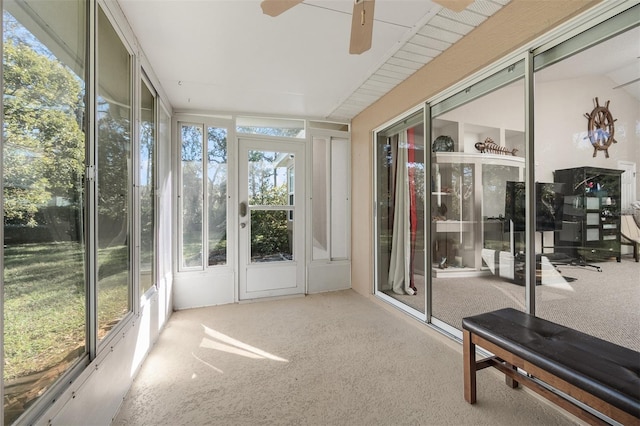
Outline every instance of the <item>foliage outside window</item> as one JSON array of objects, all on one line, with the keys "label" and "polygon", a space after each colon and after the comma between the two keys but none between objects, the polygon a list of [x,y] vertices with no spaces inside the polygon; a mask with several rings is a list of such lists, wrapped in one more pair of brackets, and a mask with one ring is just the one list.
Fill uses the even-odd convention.
[{"label": "foliage outside window", "polygon": [[203,134],[202,126],[183,124],[180,129],[181,139],[181,179],[182,183],[181,200],[181,227],[182,231],[181,240],[181,268],[202,267],[203,239],[202,240],[203,222]]},{"label": "foliage outside window", "polygon": [[82,127],[85,114],[84,49],[84,23],[74,16],[84,16],[84,2],[68,2],[64,5],[80,12],[74,15],[56,14],[64,17],[62,22],[51,18],[50,28],[64,26],[79,37],[65,47],[77,49],[74,63],[69,62],[67,54],[60,46],[50,42],[46,45],[27,29],[11,12],[20,13],[14,2],[5,0],[3,14],[3,91],[4,113],[3,144],[4,246],[4,424],[11,424],[86,352],[85,268],[83,222],[85,136]]},{"label": "foliage outside window", "polygon": [[276,210],[268,208],[275,206],[290,206],[288,182],[289,177],[293,178],[293,155],[255,150],[250,150],[249,155],[249,204],[251,208],[251,262],[258,262],[288,260],[292,260],[292,250],[291,241],[293,241],[292,230],[288,215],[293,210],[286,208]]},{"label": "foliage outside window", "polygon": [[269,136],[289,138],[305,138],[305,125],[303,120],[271,118],[247,117],[236,117],[236,133],[243,134],[264,135]]},{"label": "foliage outside window", "polygon": [[139,191],[140,213],[140,249],[139,272],[140,294],[142,295],[156,283],[155,268],[156,250],[155,239],[155,223],[156,219],[155,204],[155,188],[156,184],[155,167],[156,137],[156,119],[155,96],[143,81],[141,85],[141,113],[140,138]]},{"label": "foliage outside window", "polygon": [[207,132],[208,137],[207,156],[207,164],[208,214],[208,233],[209,237],[208,244],[208,266],[225,265],[227,261],[227,167],[227,130],[223,128],[208,127]]},{"label": "foliage outside window", "polygon": [[[202,268],[204,265],[203,253],[208,252],[206,266],[227,265],[227,186],[228,176],[227,153],[227,128],[206,126],[206,145],[204,139],[205,126],[201,124],[190,124],[184,123],[180,125],[181,151],[181,176],[182,184],[181,197],[181,269]],[[204,173],[206,169],[206,180]]]}]

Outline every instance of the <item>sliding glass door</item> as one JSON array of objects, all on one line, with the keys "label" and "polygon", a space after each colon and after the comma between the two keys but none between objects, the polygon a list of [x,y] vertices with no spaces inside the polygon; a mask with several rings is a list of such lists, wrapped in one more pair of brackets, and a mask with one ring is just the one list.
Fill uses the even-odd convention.
[{"label": "sliding glass door", "polygon": [[430,259],[432,302],[431,321],[446,328],[459,329],[463,317],[505,307],[525,310],[525,228],[523,215],[514,215],[515,191],[524,195],[524,183],[526,158],[525,139],[525,109],[524,61],[520,61],[432,106],[430,212],[432,255]]},{"label": "sliding glass door", "polygon": [[[42,397],[55,381],[70,370],[87,354],[85,225],[87,217],[85,207],[85,153],[87,142],[83,121],[87,115],[87,106],[84,101],[86,87],[85,2],[73,1],[30,2],[29,8],[16,1],[4,0],[3,5],[3,160],[2,164],[4,225],[3,276],[4,424],[11,424]],[[33,13],[37,15],[47,29],[46,33],[34,24]]]},{"label": "sliding glass door", "polygon": [[536,315],[636,350],[640,349],[640,265],[634,259],[632,247],[626,237],[640,224],[639,179],[636,168],[640,158],[640,135],[637,130],[640,117],[640,93],[638,49],[640,30],[638,26],[600,42],[603,34],[617,33],[628,24],[623,14],[537,56],[535,78],[535,152],[536,162],[535,177],[540,189],[536,196],[536,249],[544,268],[536,292]]},{"label": "sliding glass door", "polygon": [[388,298],[405,305],[418,315],[425,313],[425,212],[425,146],[423,110],[411,114],[408,118],[377,133],[376,140],[376,225],[377,269],[376,292],[383,297]]},{"label": "sliding glass door", "polygon": [[[640,296],[638,282],[640,267],[630,237],[640,230],[639,174],[640,142],[637,124],[640,117],[640,84],[638,74],[639,4],[584,31],[506,60],[500,68],[424,106],[430,119],[423,125],[418,113],[411,112],[375,132],[376,294],[416,316],[424,313],[425,319],[452,334],[460,335],[461,320],[466,316],[507,307],[525,311],[636,350],[640,349]],[[421,210],[427,213],[427,245],[423,244],[426,267],[420,270],[416,263],[421,221],[413,222],[414,209],[419,216]],[[412,140],[427,145],[426,156],[411,156]],[[425,280],[426,300],[413,296],[422,290],[416,277]],[[425,184],[411,174],[411,170],[425,170]],[[427,129],[424,139],[412,139],[423,128]],[[396,262],[402,266],[399,280],[395,280]]]}]

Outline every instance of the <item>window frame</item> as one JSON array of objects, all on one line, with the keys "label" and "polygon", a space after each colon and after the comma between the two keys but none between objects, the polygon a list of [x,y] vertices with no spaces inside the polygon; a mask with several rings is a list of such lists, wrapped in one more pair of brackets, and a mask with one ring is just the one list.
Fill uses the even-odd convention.
[{"label": "window frame", "polygon": [[[231,122],[224,120],[208,120],[187,116],[178,118],[176,122],[176,168],[177,173],[176,192],[177,201],[176,205],[177,241],[175,253],[176,270],[181,273],[199,271],[205,271],[210,269],[235,267],[235,260],[233,249],[235,245],[235,239],[232,233],[231,207],[230,202],[234,190],[234,183],[232,178],[233,168],[233,142],[235,138],[234,127]],[[201,244],[202,250],[201,265],[189,267],[184,264],[184,231],[183,204],[184,200],[183,191],[182,142],[182,129],[184,125],[198,127],[202,130],[201,164],[202,170],[202,213]],[[226,151],[227,165],[226,176],[227,180],[226,195],[226,231],[227,235],[226,252],[226,263],[219,265],[208,265],[209,241],[209,214],[208,203],[209,199],[208,190],[208,158],[207,154],[208,146],[208,132],[209,128],[225,129],[227,141]]]}]

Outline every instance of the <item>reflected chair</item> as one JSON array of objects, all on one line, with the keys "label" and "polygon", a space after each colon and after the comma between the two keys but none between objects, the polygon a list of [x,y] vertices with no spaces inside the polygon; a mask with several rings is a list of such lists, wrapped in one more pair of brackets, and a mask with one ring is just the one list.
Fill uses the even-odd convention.
[{"label": "reflected chair", "polygon": [[632,215],[628,215],[624,214],[626,215],[621,215],[621,226],[620,230],[621,236],[621,244],[625,245],[629,245],[633,246],[633,253],[635,261],[639,263],[640,249],[640,229],[636,223]]}]

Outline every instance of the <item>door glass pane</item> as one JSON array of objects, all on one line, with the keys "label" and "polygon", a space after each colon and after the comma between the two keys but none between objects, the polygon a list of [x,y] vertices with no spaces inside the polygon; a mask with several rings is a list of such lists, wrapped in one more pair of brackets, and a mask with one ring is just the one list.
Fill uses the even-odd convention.
[{"label": "door glass pane", "polygon": [[[586,49],[582,49],[535,73],[535,135],[536,181],[557,187],[557,203],[551,204],[537,197],[536,215],[538,224],[548,225],[537,229],[537,247],[543,261],[549,264],[536,289],[536,315],[635,350],[640,350],[640,295],[639,291],[640,263],[635,262],[633,245],[625,245],[623,235],[635,229],[621,229],[623,222],[636,227],[636,218],[640,223],[640,209],[635,209],[631,201],[639,200],[640,175],[621,167],[621,162],[635,163],[640,161],[640,136],[638,124],[640,117],[640,84],[622,70],[638,69],[638,41],[640,37],[640,26]],[[623,183],[628,177],[631,199],[622,200]],[[560,45],[542,55],[553,59],[564,46]],[[598,58],[598,67],[591,66],[593,58]],[[539,220],[551,216],[551,221]]]},{"label": "door glass pane", "polygon": [[294,164],[294,154],[284,153],[250,150],[248,154],[249,174],[248,186],[249,202],[250,206],[284,206],[289,205],[288,188],[288,180],[287,167]]},{"label": "door glass pane", "polygon": [[249,150],[248,155],[248,190],[251,219],[250,224],[251,262],[264,262],[293,260],[293,229],[295,194],[293,193],[295,172],[295,159],[293,154],[255,150]]},{"label": "door glass pane", "polygon": [[83,127],[85,86],[85,1],[30,2],[28,9],[14,1],[5,0],[3,4],[3,141],[4,247],[3,270],[4,416],[3,425],[11,424],[30,406],[46,393],[53,383],[86,353],[86,308],[84,224],[84,204],[85,136]]},{"label": "door glass pane", "polygon": [[155,222],[156,218],[155,205],[155,164],[156,140],[156,120],[155,97],[144,82],[141,82],[141,113],[140,136],[140,165],[139,176],[140,188],[139,192],[140,206],[140,259],[139,270],[140,294],[142,295],[155,284]]},{"label": "door glass pane", "polygon": [[181,249],[181,268],[203,267],[203,219],[203,131],[201,125],[192,125],[182,124],[181,129],[181,174],[182,188],[181,201],[182,213],[181,218],[182,222]]},{"label": "door glass pane", "polygon": [[377,258],[377,290],[399,301],[420,312],[425,313],[425,293],[424,196],[425,190],[424,167],[425,162],[423,112],[422,111],[402,121],[410,124],[399,126],[394,126],[378,134],[376,149],[377,153],[377,244],[378,249]]},{"label": "door glass pane", "polygon": [[99,8],[98,23],[98,112],[97,118],[98,136],[98,282],[98,339],[104,338],[107,334],[130,309],[131,270],[130,263],[130,229],[131,147],[131,114],[132,110],[131,89],[131,57],[103,11]]},{"label": "door glass pane", "polygon": [[452,97],[459,98],[457,103],[450,102],[451,108],[433,108],[445,111],[432,118],[432,149],[431,203],[432,257],[431,261],[433,317],[452,327],[460,329],[463,317],[510,306],[523,311],[526,305],[524,254],[525,248],[524,204],[525,138],[525,96],[522,62],[499,72]]},{"label": "door glass pane", "polygon": [[208,260],[208,266],[225,265],[227,261],[227,143],[227,129],[209,127],[207,133],[208,137],[207,156],[207,185],[208,195],[208,245],[209,249]]},{"label": "door glass pane", "polygon": [[293,260],[293,229],[291,222],[288,218],[288,213],[292,210],[263,210],[251,209],[251,262],[267,262],[288,261]]}]

